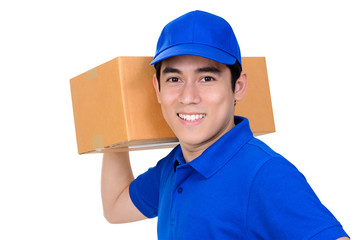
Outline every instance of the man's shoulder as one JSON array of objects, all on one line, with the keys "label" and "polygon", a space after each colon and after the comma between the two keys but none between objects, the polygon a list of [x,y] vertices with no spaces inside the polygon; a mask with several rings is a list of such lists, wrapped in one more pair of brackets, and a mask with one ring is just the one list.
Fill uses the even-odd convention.
[{"label": "man's shoulder", "polygon": [[229,171],[236,176],[235,177],[242,181],[245,180],[250,184],[255,177],[258,173],[260,169],[267,165],[278,164],[278,162],[288,162],[287,160],[271,148],[266,144],[260,140],[256,138],[251,138],[236,151],[232,158],[226,166],[227,171]]},{"label": "man's shoulder", "polygon": [[249,140],[246,145],[247,147],[247,151],[250,151],[254,153],[252,154],[257,154],[266,158],[283,158],[280,154],[275,151],[265,143],[262,141],[256,138],[253,138]]},{"label": "man's shoulder", "polygon": [[280,164],[280,165],[285,163],[287,165],[291,162],[275,151],[264,142],[256,138],[252,138],[240,148],[233,157],[232,164],[234,169],[240,169],[243,175],[250,179],[254,178],[257,174],[260,169],[267,165],[271,165],[269,166]]}]

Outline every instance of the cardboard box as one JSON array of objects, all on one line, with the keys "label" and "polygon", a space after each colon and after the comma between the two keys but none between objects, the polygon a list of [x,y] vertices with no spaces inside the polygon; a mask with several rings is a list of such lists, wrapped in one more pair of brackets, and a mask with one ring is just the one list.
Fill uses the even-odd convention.
[{"label": "cardboard box", "polygon": [[[70,80],[71,91],[78,150],[79,154],[97,152],[106,152],[171,147],[177,145],[177,139],[163,118],[160,106],[157,101],[155,91],[152,84],[152,77],[155,72],[154,67],[149,65],[153,57],[117,57]],[[249,84],[245,99],[236,105],[235,115],[240,115],[249,118],[251,128],[255,134],[271,133],[275,131],[265,58],[263,57],[242,57],[244,71],[248,73]]]}]

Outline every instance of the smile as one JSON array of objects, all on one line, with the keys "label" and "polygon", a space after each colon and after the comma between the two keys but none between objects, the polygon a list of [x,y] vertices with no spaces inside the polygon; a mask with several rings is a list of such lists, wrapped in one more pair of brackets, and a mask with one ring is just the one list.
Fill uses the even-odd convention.
[{"label": "smile", "polygon": [[193,114],[189,115],[185,114],[179,114],[181,113],[177,114],[181,119],[188,121],[196,121],[201,119],[205,117],[207,115],[205,114]]}]

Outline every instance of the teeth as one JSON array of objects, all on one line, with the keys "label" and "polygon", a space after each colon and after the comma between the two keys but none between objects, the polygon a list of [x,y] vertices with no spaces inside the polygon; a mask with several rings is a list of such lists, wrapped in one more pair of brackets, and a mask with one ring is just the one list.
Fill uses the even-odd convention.
[{"label": "teeth", "polygon": [[179,117],[184,120],[189,121],[193,121],[201,119],[205,117],[205,114],[198,114],[188,115],[182,114],[178,114]]}]

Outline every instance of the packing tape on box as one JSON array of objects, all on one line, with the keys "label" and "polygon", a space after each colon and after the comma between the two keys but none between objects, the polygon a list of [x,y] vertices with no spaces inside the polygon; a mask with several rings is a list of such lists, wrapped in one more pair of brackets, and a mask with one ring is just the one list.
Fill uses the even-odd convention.
[{"label": "packing tape on box", "polygon": [[103,136],[101,135],[97,135],[99,136],[92,136],[92,139],[93,149],[97,151],[100,151],[104,149]]},{"label": "packing tape on box", "polygon": [[98,75],[97,68],[94,68],[86,72],[86,76],[87,80],[90,80],[97,77]]}]

